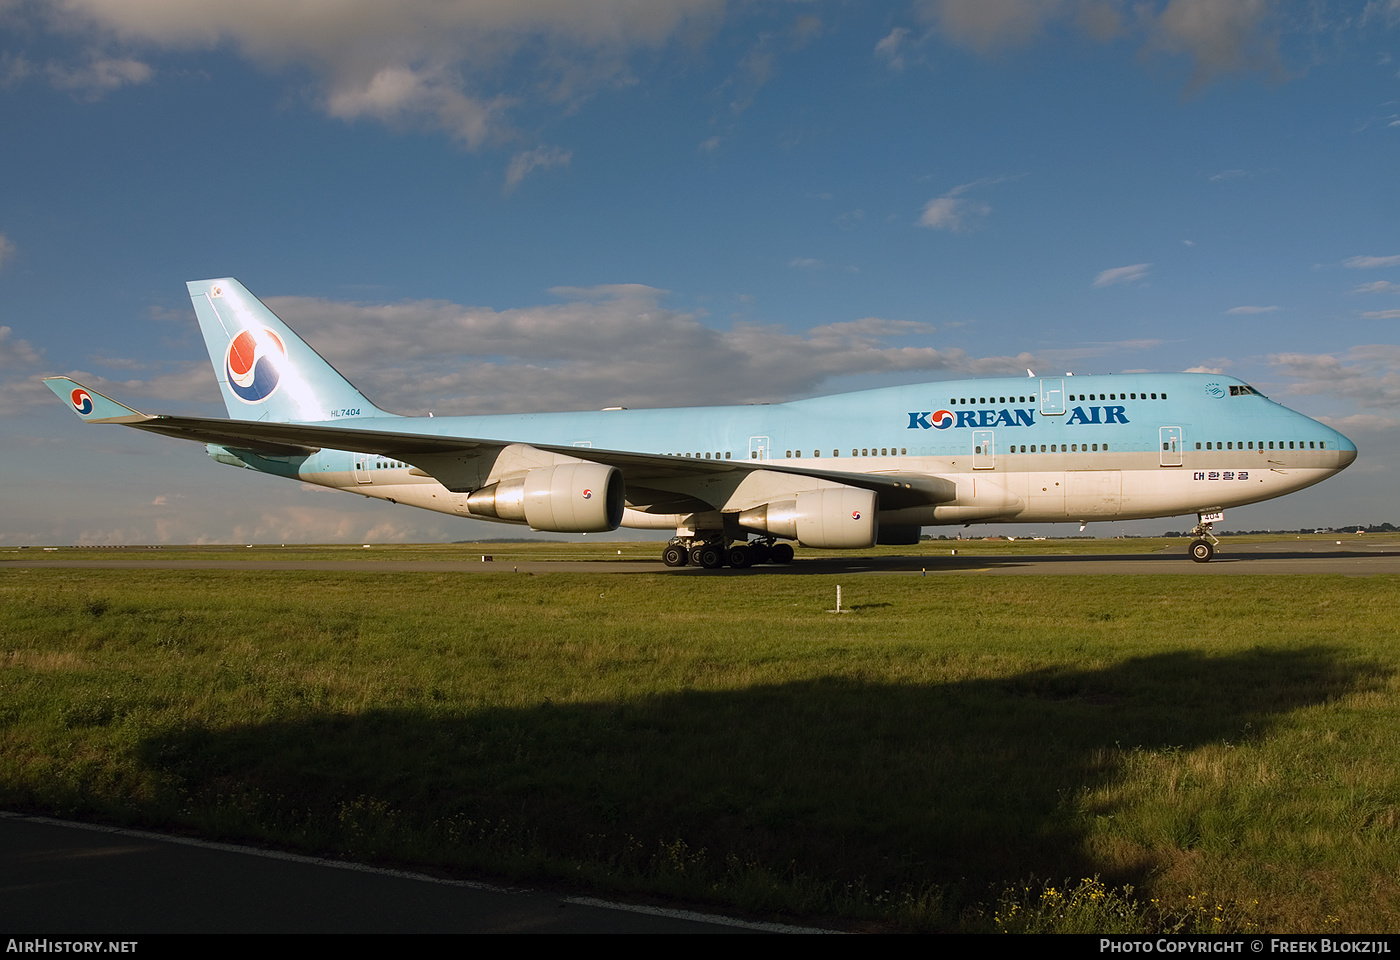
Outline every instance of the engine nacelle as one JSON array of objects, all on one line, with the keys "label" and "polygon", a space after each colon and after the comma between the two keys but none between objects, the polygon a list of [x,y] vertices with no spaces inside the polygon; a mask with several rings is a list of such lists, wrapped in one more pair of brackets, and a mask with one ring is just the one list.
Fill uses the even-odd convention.
[{"label": "engine nacelle", "polygon": [[523,476],[503,480],[475,491],[467,497],[468,511],[474,516],[529,524],[533,529],[552,532],[605,532],[617,529],[622,520],[625,503],[625,489],[621,473],[614,467],[591,463],[571,463],[531,470]]},{"label": "engine nacelle", "polygon": [[878,535],[876,492],[843,486],[798,492],[793,500],[774,501],[740,512],[738,523],[741,527],[799,541],[804,546],[834,549],[866,548],[875,545]]}]

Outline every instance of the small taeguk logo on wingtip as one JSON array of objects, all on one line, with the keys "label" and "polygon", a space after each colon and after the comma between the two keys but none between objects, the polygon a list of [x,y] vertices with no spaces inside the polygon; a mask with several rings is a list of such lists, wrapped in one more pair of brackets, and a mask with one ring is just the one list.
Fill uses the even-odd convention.
[{"label": "small taeguk logo on wingtip", "polygon": [[80,414],[85,416],[93,412],[94,407],[92,399],[86,390],[79,388],[73,390],[70,396],[71,402],[75,410]]},{"label": "small taeguk logo on wingtip", "polygon": [[591,499],[592,493],[591,488],[585,488],[582,492],[583,499]]},{"label": "small taeguk logo on wingtip", "polygon": [[225,364],[226,379],[232,392],[244,402],[255,403],[265,400],[275,392],[281,380],[281,365],[286,361],[286,350],[280,338],[266,327],[243,330],[231,341],[226,351]]}]

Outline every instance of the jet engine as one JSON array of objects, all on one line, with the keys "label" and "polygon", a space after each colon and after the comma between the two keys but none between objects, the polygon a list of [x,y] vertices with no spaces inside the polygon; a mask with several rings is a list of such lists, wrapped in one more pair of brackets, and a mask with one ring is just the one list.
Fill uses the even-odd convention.
[{"label": "jet engine", "polygon": [[770,502],[741,512],[737,523],[743,528],[798,541],[808,547],[841,549],[870,547],[876,543],[878,532],[876,492],[847,486],[797,492],[795,499]]},{"label": "jet engine", "polygon": [[614,467],[592,463],[568,463],[556,466],[536,468],[519,477],[504,479],[475,491],[467,497],[467,508],[471,515],[498,520],[528,523],[532,529],[554,532],[605,532],[614,530],[621,524],[625,503],[624,483],[620,471]]}]

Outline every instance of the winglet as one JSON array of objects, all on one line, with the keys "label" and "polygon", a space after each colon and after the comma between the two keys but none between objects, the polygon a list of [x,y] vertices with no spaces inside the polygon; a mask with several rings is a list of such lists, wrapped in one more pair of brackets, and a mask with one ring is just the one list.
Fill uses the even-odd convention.
[{"label": "winglet", "polygon": [[44,378],[45,384],[87,423],[129,423],[142,422],[152,418],[81,385],[67,377]]}]

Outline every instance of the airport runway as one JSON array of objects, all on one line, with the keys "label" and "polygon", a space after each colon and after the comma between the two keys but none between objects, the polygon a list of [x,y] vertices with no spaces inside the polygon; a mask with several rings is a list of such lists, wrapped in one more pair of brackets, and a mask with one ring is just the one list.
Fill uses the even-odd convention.
[{"label": "airport runway", "polygon": [[1353,537],[1341,540],[1224,544],[1211,563],[1194,563],[1187,557],[1185,545],[1162,552],[1122,554],[1003,555],[968,555],[956,541],[940,541],[904,556],[852,556],[803,558],[785,566],[765,565],[743,570],[707,570],[695,567],[669,568],[657,560],[528,561],[464,559],[457,561],[342,560],[283,561],[208,559],[119,558],[98,559],[74,550],[71,555],[31,559],[0,559],[0,570],[32,568],[278,570],[361,572],[460,572],[537,575],[555,573],[663,574],[677,576],[789,576],[832,574],[975,575],[1106,575],[1165,574],[1220,576],[1251,574],[1335,574],[1357,576],[1400,573],[1400,540],[1360,540]]},{"label": "airport runway", "polygon": [[591,898],[436,878],[257,849],[0,812],[0,935],[61,940],[82,936],[138,938],[142,935],[260,933],[686,933],[823,932],[774,924],[751,923],[681,910],[613,903]]}]

